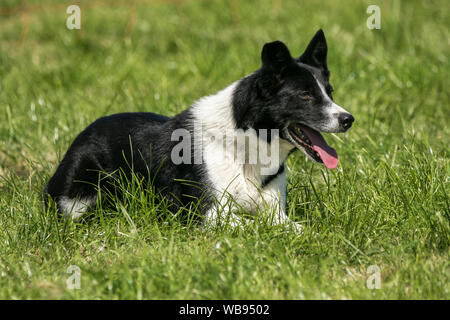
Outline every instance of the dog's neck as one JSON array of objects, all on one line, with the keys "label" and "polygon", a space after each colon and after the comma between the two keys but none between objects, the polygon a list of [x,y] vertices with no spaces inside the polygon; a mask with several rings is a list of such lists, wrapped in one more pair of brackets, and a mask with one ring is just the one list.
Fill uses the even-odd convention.
[{"label": "dog's neck", "polygon": [[[196,122],[197,128],[201,128],[202,134],[203,152],[215,153],[212,155],[208,155],[207,159],[214,159],[219,160],[225,158],[234,166],[239,167],[241,172],[246,176],[251,176],[255,182],[261,183],[268,176],[277,174],[293,148],[291,144],[283,139],[279,138],[278,134],[271,137],[270,143],[252,128],[240,129],[237,128],[233,107],[234,93],[240,81],[236,81],[227,87],[213,95],[207,96],[200,99],[193,104],[191,111],[193,117],[193,121]],[[258,151],[261,149],[267,152],[263,153],[272,160],[267,165],[267,159],[260,158]],[[233,148],[221,148],[221,144],[229,146],[236,146]],[[217,135],[222,135],[223,142],[217,140]],[[245,141],[244,145],[237,143],[239,142]],[[255,160],[255,150],[258,154]],[[270,135],[270,128],[266,132]],[[242,159],[245,159],[245,163],[242,163]]]}]

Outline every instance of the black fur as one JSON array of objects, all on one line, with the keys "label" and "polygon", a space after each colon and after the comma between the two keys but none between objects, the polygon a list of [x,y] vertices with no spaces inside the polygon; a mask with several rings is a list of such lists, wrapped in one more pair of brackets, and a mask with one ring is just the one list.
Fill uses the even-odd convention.
[{"label": "black fur", "polygon": [[[97,193],[96,187],[100,181],[100,186],[102,190],[111,188],[114,184],[114,178],[118,176],[120,168],[129,179],[131,176],[131,168],[136,175],[148,182],[152,180],[158,192],[172,203],[171,211],[176,212],[180,206],[187,206],[192,200],[191,196],[200,200],[204,195],[202,189],[198,186],[176,181],[180,179],[207,183],[207,178],[199,165],[193,164],[183,164],[175,165],[170,159],[171,150],[179,142],[171,140],[171,134],[175,129],[183,128],[193,132],[189,125],[191,116],[188,110],[172,118],[150,113],[124,113],[103,117],[95,121],[76,137],[44,191],[57,202],[63,196],[73,199],[87,197],[94,197]],[[113,178],[100,179],[101,173],[115,173]]]},{"label": "black fur", "polygon": [[[171,134],[176,129],[185,128],[193,134],[191,109],[189,109],[171,118],[151,113],[130,113],[116,114],[98,119],[78,135],[68,150],[53,176],[43,191],[57,202],[62,197],[73,199],[87,197],[95,197],[97,193],[96,186],[100,186],[100,190],[109,190],[114,184],[111,178],[103,179],[99,172],[113,173],[113,177],[121,170],[129,177],[132,171],[147,182],[152,181],[156,191],[173,203],[172,212],[187,206],[197,199],[204,198],[202,212],[210,206],[209,197],[210,193],[208,177],[203,164],[174,164],[170,159],[171,151],[178,141],[171,141]],[[233,113],[237,129],[269,129],[280,129],[281,138],[286,139],[284,131],[289,123],[296,122],[317,127],[323,121],[322,98],[313,75],[320,79],[330,97],[332,89],[328,82],[329,74],[326,60],[327,56],[327,46],[323,32],[319,30],[303,54],[298,58],[294,59],[283,42],[277,41],[264,45],[261,55],[262,67],[250,75],[240,80],[233,95]],[[276,174],[265,179],[262,188],[285,169],[283,163]],[[177,181],[178,179],[199,182],[198,186]]]},{"label": "black fur", "polygon": [[[262,67],[251,75],[242,79],[235,92],[233,103],[235,120],[238,128],[247,129],[251,127],[255,129],[279,129],[281,133],[289,122],[299,122],[307,125],[316,122],[320,122],[324,117],[322,107],[321,93],[312,74],[319,77],[331,99],[332,86],[328,83],[329,73],[326,60],[327,54],[327,45],[322,30],[319,30],[311,41],[306,50],[299,58],[293,59],[288,49],[280,40],[264,45],[262,53]],[[306,101],[301,98],[301,93],[308,93],[313,99]],[[308,61],[312,65],[307,65]]]}]

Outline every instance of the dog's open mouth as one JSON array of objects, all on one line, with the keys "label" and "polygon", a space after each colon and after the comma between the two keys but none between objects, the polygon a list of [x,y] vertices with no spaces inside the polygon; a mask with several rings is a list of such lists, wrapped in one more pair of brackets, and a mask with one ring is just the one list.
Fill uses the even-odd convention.
[{"label": "dog's open mouth", "polygon": [[338,161],[338,157],[336,151],[331,147],[327,143],[321,134],[317,131],[309,127],[299,124],[291,124],[287,129],[289,135],[291,140],[297,148],[303,151],[314,160],[325,165],[329,169],[333,169],[337,167]]}]

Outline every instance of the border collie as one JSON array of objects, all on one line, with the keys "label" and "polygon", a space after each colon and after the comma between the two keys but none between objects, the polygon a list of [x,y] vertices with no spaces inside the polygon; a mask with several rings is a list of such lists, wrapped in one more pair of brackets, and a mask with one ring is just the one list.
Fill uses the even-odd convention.
[{"label": "border collie", "polygon": [[[319,132],[344,132],[350,128],[354,120],[353,116],[333,101],[327,62],[327,45],[323,31],[319,29],[300,58],[293,58],[285,44],[279,41],[267,43],[263,46],[261,55],[262,65],[257,71],[233,83],[216,94],[201,98],[185,111],[171,118],[153,113],[122,113],[99,118],[78,135],[68,150],[56,171],[43,190],[47,200],[52,197],[59,212],[65,216],[75,219],[97,204],[99,194],[114,187],[114,179],[123,174],[128,178],[133,174],[150,183],[155,191],[169,201],[172,212],[178,213],[199,203],[197,209],[207,226],[225,221],[233,226],[240,226],[250,221],[237,213],[239,208],[251,215],[266,214],[271,224],[284,224],[300,231],[302,226],[291,221],[286,214],[286,178],[285,161],[294,150],[301,150],[311,159],[331,169],[337,167],[338,159],[336,151],[328,145]],[[257,155],[250,161],[255,152],[266,150],[273,161],[265,162]],[[244,142],[250,140],[257,144],[253,151],[246,145],[238,145],[237,140],[243,137]],[[180,138],[188,134],[188,138],[181,145]],[[217,133],[222,133],[226,138],[217,139]],[[232,144],[237,148],[223,148]]]}]

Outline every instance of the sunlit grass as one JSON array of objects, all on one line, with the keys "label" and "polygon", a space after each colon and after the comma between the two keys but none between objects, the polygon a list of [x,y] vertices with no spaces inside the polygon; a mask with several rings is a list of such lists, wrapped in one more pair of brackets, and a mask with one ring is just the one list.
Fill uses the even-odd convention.
[{"label": "sunlit grass", "polygon": [[[0,25],[0,298],[81,298],[96,299],[217,298],[268,299],[449,298],[449,239],[450,227],[449,180],[450,110],[448,85],[449,25],[449,4],[445,1],[409,2],[379,2],[382,14],[382,30],[367,30],[365,8],[378,1],[332,1],[310,2],[263,0],[256,7],[253,1],[192,1],[181,2],[138,1],[134,13],[119,1],[116,6],[106,2],[82,1],[82,30],[70,31],[65,28],[65,6],[55,1],[28,1],[29,5],[39,4],[24,17],[17,13],[1,16]],[[324,28],[329,47],[329,61],[335,100],[355,115],[356,121],[349,133],[326,136],[327,140],[338,151],[340,162],[337,170],[329,171],[297,154],[288,160],[288,202],[290,215],[306,227],[302,237],[258,222],[241,230],[222,229],[207,231],[168,215],[166,202],[156,204],[152,189],[133,181],[123,186],[130,192],[122,202],[112,198],[108,207],[101,206],[81,221],[74,223],[59,219],[53,210],[44,210],[40,192],[76,134],[98,117],[118,112],[149,111],[173,115],[188,107],[197,98],[215,92],[259,67],[262,44],[277,39],[283,40],[297,57],[318,28]],[[81,290],[69,290],[66,285],[70,264],[81,268]],[[371,264],[381,269],[381,290],[369,290],[366,285]],[[14,9],[22,1],[8,0],[5,5]]]}]

